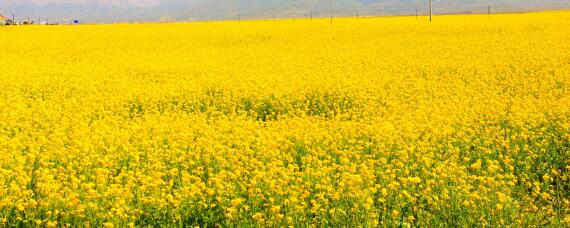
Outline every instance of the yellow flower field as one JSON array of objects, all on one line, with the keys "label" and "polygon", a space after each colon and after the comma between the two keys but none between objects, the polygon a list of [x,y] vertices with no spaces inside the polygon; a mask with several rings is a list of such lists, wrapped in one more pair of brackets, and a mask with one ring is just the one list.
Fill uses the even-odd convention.
[{"label": "yellow flower field", "polygon": [[77,226],[96,227],[155,226],[363,226],[570,226],[570,11],[496,15],[436,16],[433,23],[413,17],[355,18],[303,20],[200,22],[195,23],[56,26],[7,26],[0,28],[0,227],[26,226],[55,227]]}]

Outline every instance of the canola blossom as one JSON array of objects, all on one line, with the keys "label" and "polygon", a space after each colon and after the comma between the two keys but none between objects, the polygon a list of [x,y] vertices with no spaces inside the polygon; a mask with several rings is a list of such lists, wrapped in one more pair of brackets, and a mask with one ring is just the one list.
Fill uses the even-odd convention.
[{"label": "canola blossom", "polygon": [[275,21],[236,21],[156,24],[124,24],[64,26],[1,26],[0,32],[0,226],[74,227],[193,226],[365,226],[570,226],[570,11],[516,14],[436,16],[431,24],[424,18],[407,17],[355,18],[279,20]]}]

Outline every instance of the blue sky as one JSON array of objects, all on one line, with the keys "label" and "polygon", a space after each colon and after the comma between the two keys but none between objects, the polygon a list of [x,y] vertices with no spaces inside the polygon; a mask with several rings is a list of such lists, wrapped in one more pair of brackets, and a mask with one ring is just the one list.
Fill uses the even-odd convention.
[{"label": "blue sky", "polygon": [[[29,17],[33,18],[44,17],[57,18],[62,20],[79,19],[86,21],[107,21],[164,20],[203,20],[212,18],[221,19],[231,19],[239,15],[243,18],[264,18],[271,17],[274,13],[279,17],[305,16],[312,12],[316,15],[324,15],[328,13],[329,0],[0,0],[0,14],[10,16],[14,12],[20,19]],[[488,4],[492,1],[496,11],[519,11],[564,8],[570,8],[570,0],[438,0],[434,0],[435,11],[441,13],[472,12],[486,12]],[[414,14],[416,6],[421,13],[426,11],[428,0],[332,0],[334,12],[339,16],[346,15],[351,15],[358,11],[362,14],[379,15]]]}]

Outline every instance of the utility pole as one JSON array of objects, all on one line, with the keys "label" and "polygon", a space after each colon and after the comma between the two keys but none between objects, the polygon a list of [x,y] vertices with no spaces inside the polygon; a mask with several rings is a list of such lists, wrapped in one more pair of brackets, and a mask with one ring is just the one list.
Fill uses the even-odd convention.
[{"label": "utility pole", "polygon": [[292,20],[294,24],[295,20],[296,12],[295,14],[296,9],[295,5],[293,1],[289,2],[291,3],[291,7],[293,15],[292,16]]},{"label": "utility pole", "polygon": [[415,11],[416,20],[418,20],[418,9],[416,6]]},{"label": "utility pole", "polygon": [[489,18],[490,18],[491,12],[491,0],[488,1],[488,6],[487,13]]},{"label": "utility pole", "polygon": [[359,18],[359,11],[357,9],[356,16],[357,21]]},{"label": "utility pole", "polygon": [[15,15],[15,14],[14,11],[12,17],[13,15],[12,19],[12,23],[14,24],[18,24],[16,22]]},{"label": "utility pole", "polygon": [[330,17],[330,23],[332,23],[333,19],[333,13],[332,4],[332,0],[329,0]]},{"label": "utility pole", "polygon": [[418,0],[416,0],[416,6],[415,10],[416,14],[416,20],[420,19],[419,18],[419,10],[420,4]]},{"label": "utility pole", "polygon": [[430,18],[430,23],[432,20],[433,7],[432,0],[429,0],[429,4]]}]

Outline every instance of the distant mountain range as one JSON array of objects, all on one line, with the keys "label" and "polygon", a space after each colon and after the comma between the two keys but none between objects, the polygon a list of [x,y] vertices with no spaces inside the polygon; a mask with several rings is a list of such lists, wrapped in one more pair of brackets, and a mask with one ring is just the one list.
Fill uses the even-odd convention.
[{"label": "distant mountain range", "polygon": [[[332,4],[333,13],[338,16],[354,15],[358,10],[361,15],[390,15],[415,14],[416,7],[421,14],[427,12],[427,0],[303,0],[0,0],[0,13],[8,17],[15,13],[17,20],[22,20],[28,17],[35,20],[39,17],[66,21],[77,19],[86,22],[142,21],[206,20],[215,19],[235,19],[239,16],[246,19],[253,18],[287,17],[305,17],[312,13],[315,16],[327,16],[330,10],[328,4]],[[453,13],[486,12],[492,1],[494,11],[524,11],[550,9],[570,8],[570,0],[434,0],[435,13]]]}]

